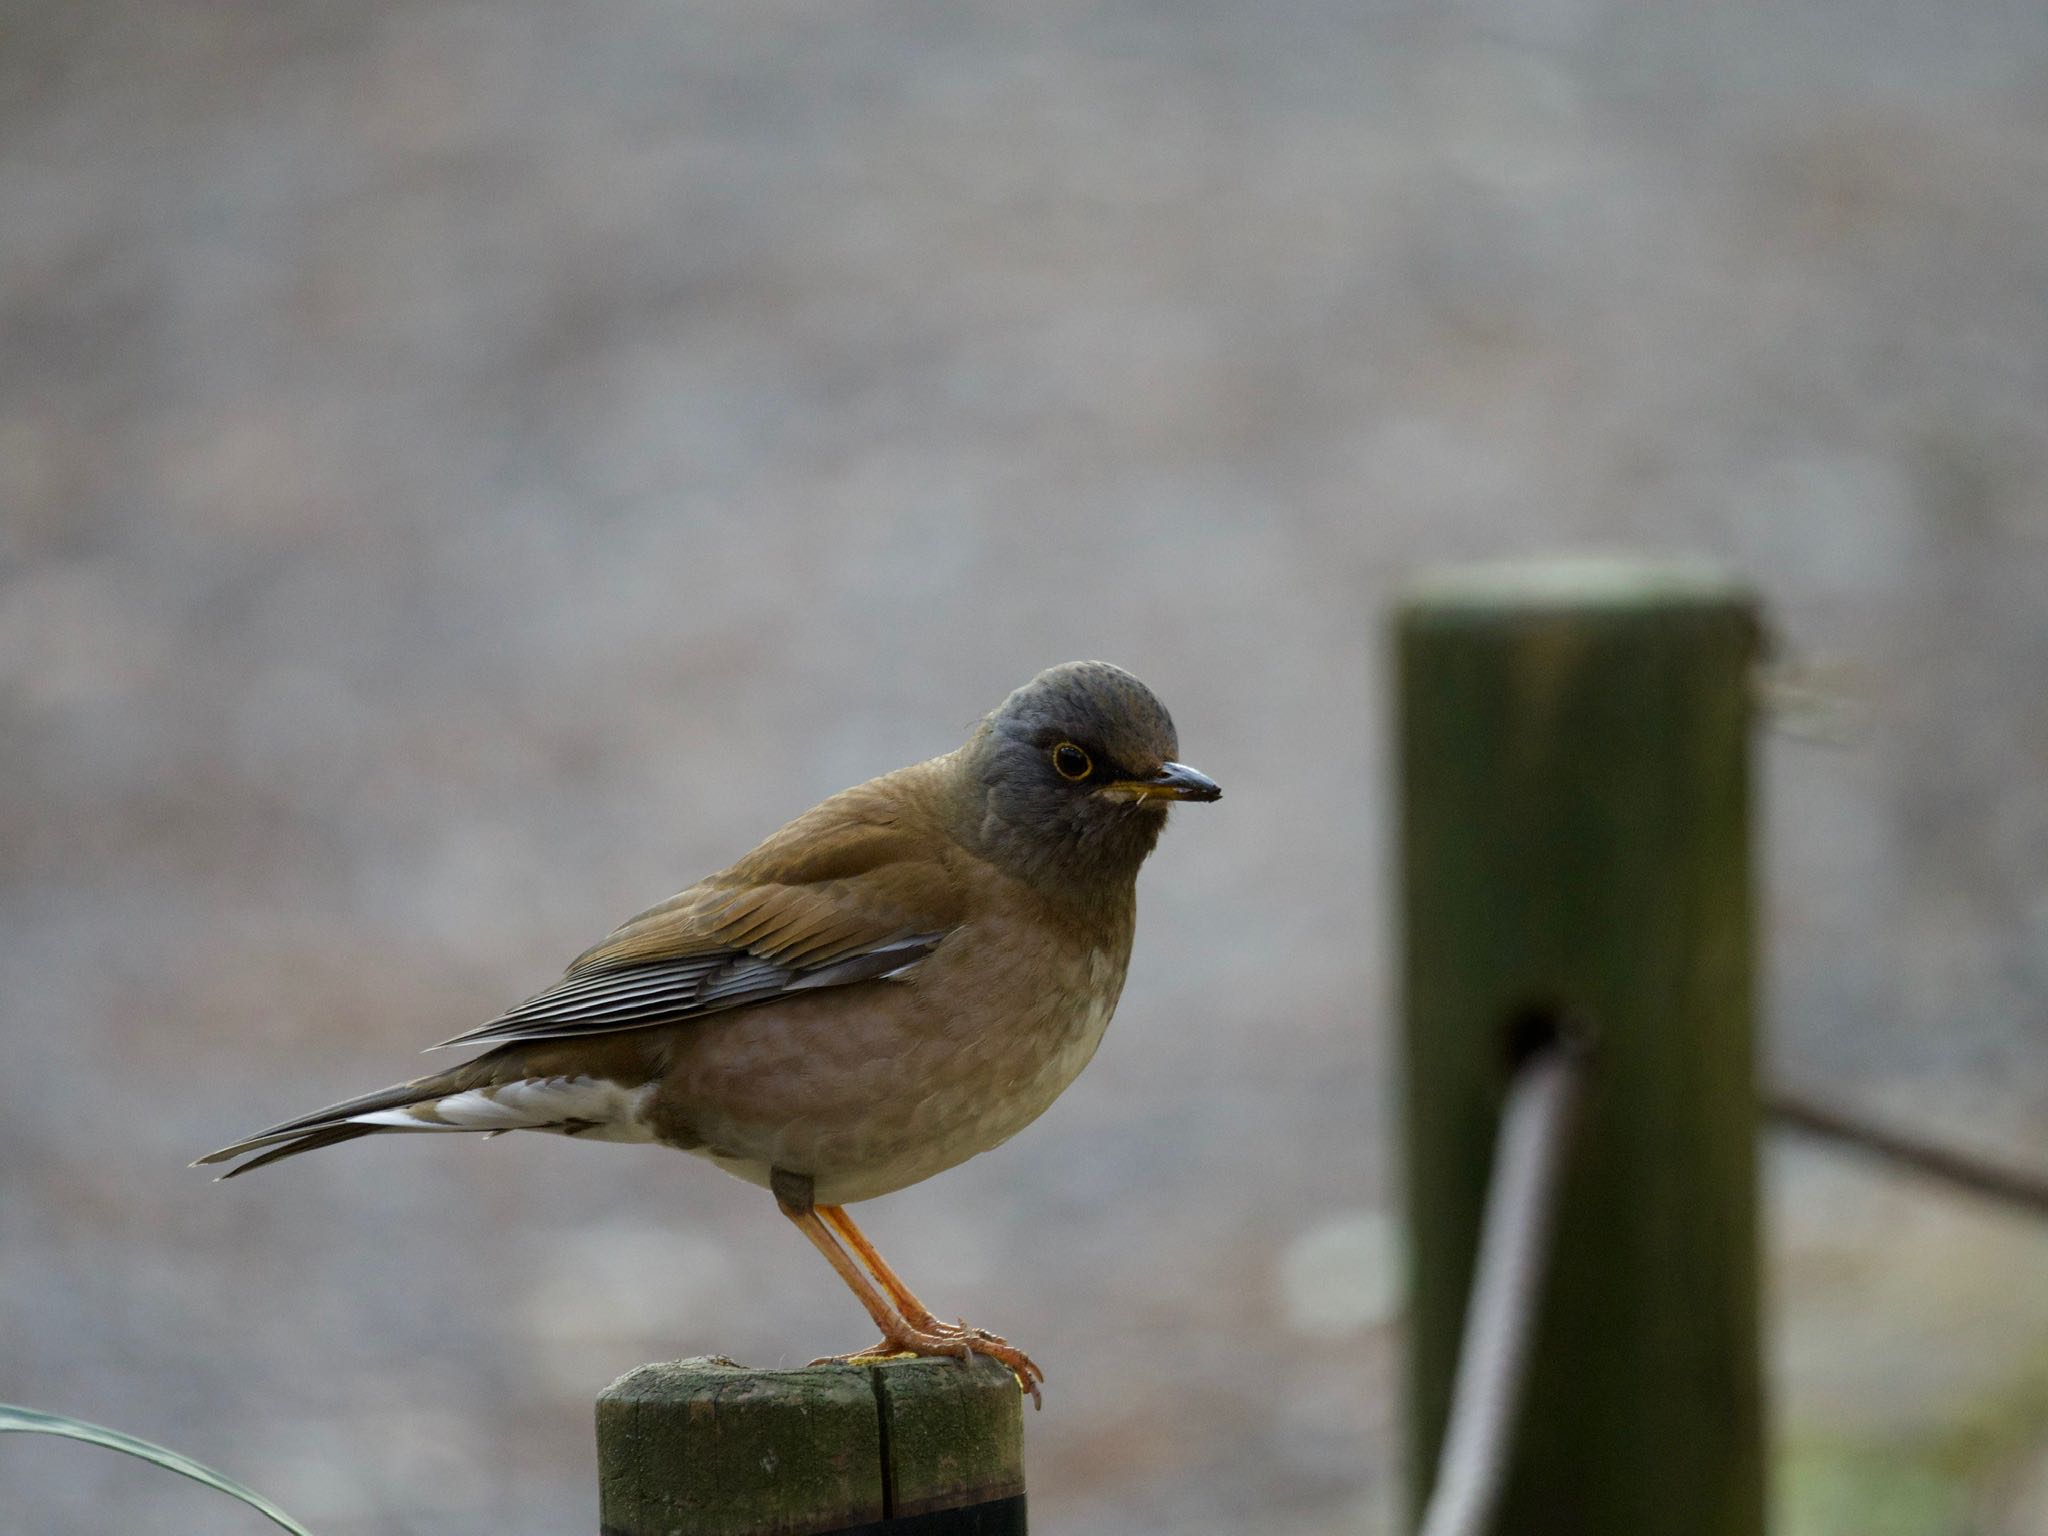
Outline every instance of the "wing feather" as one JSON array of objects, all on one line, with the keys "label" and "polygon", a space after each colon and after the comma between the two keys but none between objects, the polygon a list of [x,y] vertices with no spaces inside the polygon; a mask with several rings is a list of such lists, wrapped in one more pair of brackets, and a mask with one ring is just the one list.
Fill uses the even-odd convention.
[{"label": "wing feather", "polygon": [[443,1046],[480,1046],[663,1026],[801,991],[898,976],[921,961],[960,923],[962,901],[946,857],[950,842],[907,816],[893,776],[831,798],[778,833],[741,862],[628,921],[572,964],[558,983],[476,1029],[443,1042]]}]

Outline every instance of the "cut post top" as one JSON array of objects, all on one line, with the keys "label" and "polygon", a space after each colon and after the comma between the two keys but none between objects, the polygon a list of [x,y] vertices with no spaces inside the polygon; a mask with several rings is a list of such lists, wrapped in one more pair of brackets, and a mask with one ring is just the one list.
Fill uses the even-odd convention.
[{"label": "cut post top", "polygon": [[781,1370],[750,1369],[719,1359],[698,1358],[640,1366],[608,1387],[597,1402],[602,1526],[608,1536],[782,1536],[888,1528],[891,1522],[922,1516],[932,1532],[952,1529],[941,1512],[961,1511],[963,1531],[1023,1531],[1022,1412],[1017,1379],[995,1361],[913,1360]]},{"label": "cut post top", "polygon": [[1731,568],[1705,557],[1656,557],[1613,554],[1586,554],[1532,559],[1477,562],[1441,567],[1419,573],[1404,586],[1399,603],[1404,617],[1447,615],[1548,614],[1569,611],[1745,606],[1754,601],[1751,586]]}]

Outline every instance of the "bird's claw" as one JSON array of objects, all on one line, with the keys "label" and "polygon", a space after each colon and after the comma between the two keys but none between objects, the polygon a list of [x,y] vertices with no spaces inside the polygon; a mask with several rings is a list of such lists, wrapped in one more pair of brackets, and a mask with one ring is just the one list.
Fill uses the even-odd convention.
[{"label": "bird's claw", "polygon": [[947,1357],[969,1366],[977,1355],[987,1356],[1008,1369],[1018,1381],[1021,1390],[1031,1398],[1035,1408],[1042,1408],[1041,1385],[1045,1379],[1044,1371],[1021,1350],[988,1331],[962,1323],[955,1325],[939,1323],[933,1327],[905,1327],[899,1332],[893,1332],[868,1348],[848,1355],[820,1357],[811,1364],[871,1364],[903,1357]]}]

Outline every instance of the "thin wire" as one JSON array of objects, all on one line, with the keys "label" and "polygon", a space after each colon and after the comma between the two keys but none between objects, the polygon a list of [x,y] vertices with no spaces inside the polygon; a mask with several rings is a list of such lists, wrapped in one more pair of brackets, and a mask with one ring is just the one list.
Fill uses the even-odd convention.
[{"label": "thin wire", "polygon": [[1527,1059],[1512,1080],[1497,1137],[1472,1288],[1434,1487],[1420,1529],[1420,1536],[1484,1536],[1491,1526],[1504,1484],[1545,1274],[1567,1147],[1584,1078],[1584,1051],[1556,1044]]},{"label": "thin wire", "polygon": [[1764,1110],[1769,1117],[1785,1127],[1853,1147],[1973,1194],[2019,1207],[2039,1216],[2048,1216],[2048,1177],[1952,1148],[1888,1127],[1879,1126],[1844,1108],[1820,1101],[1801,1091],[1781,1087],[1765,1093]]}]

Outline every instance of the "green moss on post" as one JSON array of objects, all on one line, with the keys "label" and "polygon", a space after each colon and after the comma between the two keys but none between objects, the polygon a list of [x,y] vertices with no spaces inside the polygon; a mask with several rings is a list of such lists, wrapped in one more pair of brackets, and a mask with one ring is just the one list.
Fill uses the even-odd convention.
[{"label": "green moss on post", "polygon": [[891,1513],[897,1517],[1021,1497],[1025,1489],[1022,1460],[1022,1395],[1012,1374],[993,1362],[979,1360],[971,1371],[945,1360],[904,1360],[873,1367],[889,1460]]},{"label": "green moss on post", "polygon": [[1498,1532],[1505,1536],[1759,1536],[1763,1521],[1763,1443],[1759,1353],[1749,789],[1751,694],[1760,631],[1749,594],[1713,567],[1604,561],[1483,568],[1420,584],[1403,604],[1398,623],[1404,932],[1405,1133],[1412,1268],[1410,1412],[1413,1509],[1420,1515],[1443,1437],[1507,1065],[1505,1026],[1532,1010],[1570,1010],[1597,1032]]},{"label": "green moss on post", "polygon": [[729,1536],[805,1536],[880,1520],[885,1506],[877,1405],[868,1371],[858,1367],[820,1367],[801,1371],[757,1372],[704,1359],[641,1366],[614,1383],[598,1400],[601,1526],[606,1536],[669,1536],[669,1532]]},{"label": "green moss on post", "polygon": [[755,1371],[719,1361],[698,1359],[639,1367],[606,1389],[596,1406],[603,1536],[819,1536],[823,1533],[913,1531],[923,1536],[1020,1536],[1024,1530],[1020,1394],[1012,1374],[992,1362],[902,1361],[873,1366],[825,1366],[787,1371]]}]

